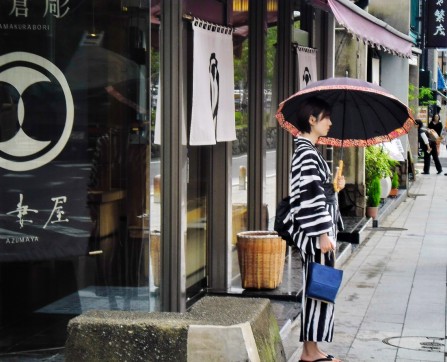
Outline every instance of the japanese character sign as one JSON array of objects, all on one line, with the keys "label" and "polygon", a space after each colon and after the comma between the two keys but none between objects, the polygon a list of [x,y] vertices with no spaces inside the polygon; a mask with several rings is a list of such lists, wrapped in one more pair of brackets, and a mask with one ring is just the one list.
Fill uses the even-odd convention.
[{"label": "japanese character sign", "polygon": [[[48,16],[52,16],[56,18],[63,18],[70,11],[69,2],[71,0],[44,0],[45,7],[41,16],[44,17]],[[11,9],[8,15],[18,18],[28,18],[31,14],[29,12],[36,9],[30,9],[31,3],[30,5],[31,0],[13,0],[11,5]]]},{"label": "japanese character sign", "polygon": [[426,42],[425,46],[428,48],[432,48],[447,47],[447,39],[446,35],[447,31],[446,12],[447,8],[447,0],[427,0],[427,7],[426,9],[427,13],[426,36]]}]

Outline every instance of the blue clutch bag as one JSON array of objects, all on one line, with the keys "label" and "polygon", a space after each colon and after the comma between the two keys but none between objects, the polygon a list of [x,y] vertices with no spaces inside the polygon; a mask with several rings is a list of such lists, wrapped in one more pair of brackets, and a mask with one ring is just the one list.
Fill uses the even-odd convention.
[{"label": "blue clutch bag", "polygon": [[323,265],[312,261],[309,265],[308,272],[306,296],[313,299],[317,299],[329,303],[335,303],[336,296],[341,284],[343,275],[343,271],[330,266]]}]

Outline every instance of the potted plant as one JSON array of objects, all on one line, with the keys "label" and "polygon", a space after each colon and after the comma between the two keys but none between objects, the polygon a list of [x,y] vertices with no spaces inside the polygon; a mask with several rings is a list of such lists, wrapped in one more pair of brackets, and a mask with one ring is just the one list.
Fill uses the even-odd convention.
[{"label": "potted plant", "polygon": [[[399,162],[394,160],[389,156],[388,155],[388,160],[389,168],[391,173],[391,177],[387,177],[389,181],[389,191],[387,194],[387,196],[383,196],[383,192],[382,194],[382,198],[388,197],[392,191],[393,189],[394,188],[399,188],[399,177],[396,171],[395,170],[399,163]],[[398,177],[397,178],[394,182],[394,186],[393,185],[393,179],[394,177]],[[393,192],[397,192],[395,191],[393,191]]]},{"label": "potted plant", "polygon": [[389,196],[392,197],[396,197],[398,192],[399,184],[399,177],[397,172],[395,171],[394,170],[391,184],[391,188],[392,186]]},{"label": "potted plant", "polygon": [[368,195],[368,190],[372,181],[375,177],[379,177],[379,182],[383,179],[387,179],[387,181],[382,183],[383,185],[387,185],[388,191],[386,197],[381,194],[382,198],[387,197],[389,192],[391,189],[391,184],[392,168],[396,166],[397,162],[390,158],[388,154],[382,147],[376,146],[371,146],[366,148],[365,153],[365,172],[366,192]]},{"label": "potted plant", "polygon": [[380,179],[377,175],[376,177],[374,177],[372,181],[371,181],[367,190],[367,202],[366,215],[367,217],[371,217],[375,219],[377,218],[378,211],[378,207],[380,203],[381,197],[381,186]]},{"label": "potted plant", "polygon": [[[398,162],[393,160],[383,148],[379,146],[370,146],[365,149],[365,180],[366,194],[368,198],[367,203],[367,207],[376,207],[376,213],[379,203],[380,205],[380,198],[384,198],[388,196],[388,194],[391,189],[391,182],[392,170]],[[371,195],[376,193],[377,191],[376,179],[378,179],[379,185],[379,200],[374,199],[373,202]],[[386,196],[383,196],[382,188],[382,184],[387,186],[389,189]],[[387,179],[385,183],[381,181]],[[376,204],[375,206],[371,204]]]}]

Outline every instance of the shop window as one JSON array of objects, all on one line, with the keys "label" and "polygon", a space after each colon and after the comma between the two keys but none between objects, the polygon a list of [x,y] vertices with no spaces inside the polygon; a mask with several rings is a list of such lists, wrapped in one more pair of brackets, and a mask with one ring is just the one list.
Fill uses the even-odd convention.
[{"label": "shop window", "polygon": [[[124,1],[119,2],[83,1],[2,2],[0,6],[0,23],[9,25],[0,29],[2,40],[0,55],[0,174],[2,181],[0,223],[2,234],[0,240],[1,326],[8,339],[0,348],[1,353],[45,347],[64,346],[67,320],[90,309],[151,311],[158,309],[158,293],[154,273],[155,263],[151,263],[149,237],[152,222],[157,229],[156,217],[149,221],[153,175],[158,175],[156,155],[151,157],[151,109],[149,91],[158,85],[149,86],[150,59],[149,6],[147,1]],[[30,334],[41,336],[38,347]]]},{"label": "shop window", "polygon": [[263,149],[265,164],[263,199],[266,210],[267,221],[263,228],[269,230],[273,230],[274,216],[275,216],[277,200],[276,191],[276,184],[277,180],[276,173],[277,135],[277,122],[275,117],[278,105],[277,94],[277,86],[276,82],[278,69],[276,48],[277,42],[277,28],[275,19],[277,19],[277,1],[270,1],[267,5],[267,19],[270,19],[265,36],[265,52],[266,56],[265,61],[264,90],[263,107],[264,142]]},{"label": "shop window", "polygon": [[248,2],[237,1],[233,1],[233,16],[232,23],[235,28],[233,35],[234,57],[234,80],[235,88],[234,92],[235,102],[235,116],[237,140],[233,142],[232,153],[232,229],[231,243],[232,253],[232,277],[239,275],[239,268],[236,248],[237,236],[237,232],[246,231],[248,227],[247,184],[248,152],[248,104],[249,100],[248,85],[248,72],[249,45],[248,36],[249,32],[248,17]]}]

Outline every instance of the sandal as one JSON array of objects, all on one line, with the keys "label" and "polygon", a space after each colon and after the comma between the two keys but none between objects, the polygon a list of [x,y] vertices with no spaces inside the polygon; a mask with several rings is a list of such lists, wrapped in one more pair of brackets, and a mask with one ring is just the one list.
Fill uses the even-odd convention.
[{"label": "sandal", "polygon": [[327,355],[327,357],[314,360],[313,361],[303,360],[300,359],[299,362],[318,362],[329,361],[333,361],[335,357],[331,356],[332,355]]}]

